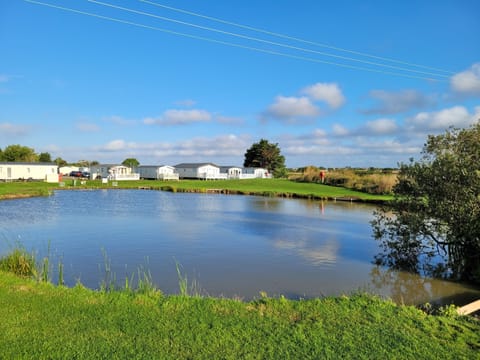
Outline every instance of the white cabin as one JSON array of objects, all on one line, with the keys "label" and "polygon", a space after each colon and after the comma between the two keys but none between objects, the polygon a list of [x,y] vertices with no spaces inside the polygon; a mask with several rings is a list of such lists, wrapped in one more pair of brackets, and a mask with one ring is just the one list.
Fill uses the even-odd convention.
[{"label": "white cabin", "polygon": [[220,174],[220,167],[214,164],[210,163],[182,163],[174,166],[178,174],[180,179],[190,178],[191,179],[200,179],[204,180],[217,179],[227,179],[227,174]]},{"label": "white cabin", "polygon": [[38,180],[52,182],[59,182],[58,173],[58,166],[53,163],[15,162],[0,162],[0,181],[27,180]]},{"label": "white cabin", "polygon": [[166,165],[141,165],[137,167],[137,171],[141,178],[145,179],[168,180],[179,180],[179,176],[176,171],[175,167]]},{"label": "white cabin", "polygon": [[113,164],[101,164],[97,165],[93,165],[90,167],[91,173],[91,179],[106,178],[106,179],[115,181],[120,180],[120,181],[125,180],[139,180],[141,176],[137,173],[134,173],[131,168],[123,165]]}]

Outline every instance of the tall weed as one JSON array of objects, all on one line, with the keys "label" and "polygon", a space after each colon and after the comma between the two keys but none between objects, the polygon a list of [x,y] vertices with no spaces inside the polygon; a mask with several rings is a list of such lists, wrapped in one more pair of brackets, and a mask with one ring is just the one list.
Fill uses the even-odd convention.
[{"label": "tall weed", "polygon": [[13,273],[20,276],[31,277],[36,277],[38,273],[37,271],[36,264],[35,256],[33,253],[29,253],[23,248],[15,248],[12,252],[5,256],[0,259],[0,270]]},{"label": "tall weed", "polygon": [[182,273],[182,269],[181,271],[182,266],[177,262],[176,263],[176,267],[178,278],[179,287],[180,295],[185,296],[197,296],[197,297],[201,296],[201,289],[199,283],[194,279],[192,280],[190,284],[189,283],[186,273]]},{"label": "tall weed", "polygon": [[103,278],[100,284],[100,288],[101,290],[106,292],[115,290],[116,284],[116,276],[111,267],[111,260],[109,259],[105,249],[103,247],[101,250],[104,261],[103,264]]}]

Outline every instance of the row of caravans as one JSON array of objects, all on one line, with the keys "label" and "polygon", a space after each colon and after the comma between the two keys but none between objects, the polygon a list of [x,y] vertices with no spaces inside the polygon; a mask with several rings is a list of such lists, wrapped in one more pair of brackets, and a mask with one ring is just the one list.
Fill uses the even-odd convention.
[{"label": "row of caravans", "polygon": [[149,179],[167,180],[190,179],[214,180],[225,179],[238,179],[261,178],[270,178],[271,176],[266,169],[256,168],[244,168],[233,166],[218,166],[212,163],[182,163],[174,166],[162,165],[163,166],[149,165],[143,165],[136,168],[140,178]]},{"label": "row of caravans", "polygon": [[233,166],[218,166],[212,163],[182,163],[174,166],[164,165],[141,165],[133,169],[124,165],[102,164],[91,166],[90,171],[92,179],[105,178],[112,180],[133,180],[144,179],[167,180],[192,179],[214,180],[223,179],[240,179],[263,178],[270,178],[271,176],[266,169],[258,168],[244,168]]},{"label": "row of caravans", "polygon": [[[89,170],[91,179],[125,180],[153,179],[162,180],[199,179],[207,180],[214,179],[240,179],[263,178],[270,178],[271,174],[265,169],[259,168],[245,168],[233,166],[218,166],[212,163],[182,163],[175,166],[163,165],[141,165],[134,169],[123,165],[113,164],[106,164],[92,165]],[[47,163],[0,162],[0,181],[27,180],[58,182],[61,178],[61,174],[67,174],[64,168],[58,168],[57,164]]]}]

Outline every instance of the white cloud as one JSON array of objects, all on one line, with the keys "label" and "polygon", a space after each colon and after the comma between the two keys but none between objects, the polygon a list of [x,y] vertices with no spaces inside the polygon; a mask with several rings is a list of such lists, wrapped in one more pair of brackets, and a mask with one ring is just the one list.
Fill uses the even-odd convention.
[{"label": "white cloud", "polygon": [[82,132],[88,132],[86,133],[96,132],[100,131],[100,127],[96,124],[92,123],[83,122],[81,123],[77,123],[76,125],[76,129]]},{"label": "white cloud", "polygon": [[307,87],[302,90],[302,93],[308,95],[312,99],[316,101],[323,101],[327,103],[330,107],[336,109],[342,106],[345,102],[345,98],[342,93],[341,89],[339,88],[338,84],[334,83],[317,83]]},{"label": "white cloud", "polygon": [[203,161],[211,161],[210,157],[237,156],[242,156],[247,148],[252,144],[249,144],[250,136],[239,136],[232,134],[228,134],[226,135],[221,135],[210,138],[203,137],[199,137],[188,140],[181,141],[174,145],[174,151],[181,156],[194,156]]},{"label": "white cloud", "polygon": [[398,126],[397,125],[393,119],[381,118],[383,119],[379,119],[372,121],[367,122],[364,127],[367,132],[367,133],[381,135],[385,135],[394,133],[398,130]]},{"label": "white cloud", "polygon": [[108,151],[115,151],[124,150],[128,148],[129,147],[127,143],[123,140],[118,139],[120,140],[115,140],[111,141],[103,146],[102,149]]},{"label": "white cloud", "polygon": [[413,131],[444,130],[451,126],[458,127],[466,127],[478,120],[480,106],[475,108],[476,112],[475,114],[470,114],[466,108],[462,106],[454,106],[454,107],[435,112],[421,112],[412,118],[408,119],[406,123],[408,128]]},{"label": "white cloud", "polygon": [[450,81],[451,86],[452,90],[456,92],[461,94],[480,95],[480,63],[476,63],[471,66],[468,70],[461,72],[453,76]]},{"label": "white cloud", "polygon": [[25,135],[30,131],[30,127],[28,126],[22,125],[18,125],[7,122],[3,122],[5,123],[0,123],[0,134],[5,136],[21,136]]},{"label": "white cloud", "polygon": [[369,96],[377,101],[377,104],[371,108],[361,111],[363,114],[394,114],[408,111],[412,109],[419,109],[431,104],[433,101],[431,97],[428,97],[415,90],[405,90],[397,92],[390,92],[383,90],[371,90]]},{"label": "white cloud", "polygon": [[[371,141],[371,139],[359,138],[355,145],[362,149],[362,153],[381,154],[398,154],[405,155],[420,154],[422,147],[422,143],[412,143],[408,141],[402,142],[395,140],[389,139],[377,141]],[[398,157],[397,156],[396,160],[406,160]]]},{"label": "white cloud", "polygon": [[270,105],[266,113],[270,117],[288,121],[289,122],[295,122],[297,117],[313,117],[319,114],[319,109],[311,102],[309,98],[305,97],[291,97],[277,96],[274,103]]},{"label": "white cloud", "polygon": [[332,131],[333,135],[338,136],[348,136],[350,133],[348,129],[339,124],[334,124],[332,127]]},{"label": "white cloud", "polygon": [[313,132],[314,137],[325,137],[327,136],[327,132],[325,130],[321,129],[315,129]]},{"label": "white cloud", "polygon": [[182,125],[194,123],[205,122],[209,122],[212,117],[210,113],[204,110],[193,109],[191,110],[179,110],[174,109],[165,111],[159,118],[145,118],[143,121],[144,123],[149,125],[153,124],[164,125]]}]

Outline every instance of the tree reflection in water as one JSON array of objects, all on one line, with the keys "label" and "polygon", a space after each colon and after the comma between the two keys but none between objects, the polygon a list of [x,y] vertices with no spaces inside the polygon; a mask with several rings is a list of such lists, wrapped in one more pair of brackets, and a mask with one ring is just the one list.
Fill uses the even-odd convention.
[{"label": "tree reflection in water", "polygon": [[465,284],[461,284],[433,278],[422,277],[417,274],[386,269],[375,265],[370,272],[371,282],[377,293],[385,294],[385,290],[391,299],[396,303],[410,305],[420,305],[428,302],[433,305],[440,306],[452,304],[460,306],[480,298],[480,290],[466,287]]}]

